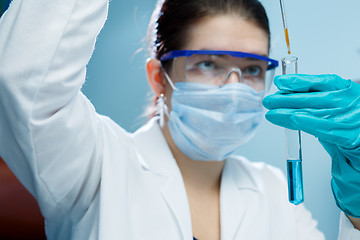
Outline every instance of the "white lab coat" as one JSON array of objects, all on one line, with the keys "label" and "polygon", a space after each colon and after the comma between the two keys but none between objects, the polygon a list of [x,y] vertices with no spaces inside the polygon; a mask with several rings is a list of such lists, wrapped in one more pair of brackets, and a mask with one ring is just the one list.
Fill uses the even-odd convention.
[{"label": "white lab coat", "polygon": [[[181,174],[155,118],[134,134],[129,134],[108,118],[97,114],[92,105],[80,91],[86,75],[86,66],[91,56],[96,38],[106,19],[108,4],[107,0],[14,0],[10,8],[0,21],[0,154],[20,180],[35,197],[46,220],[46,232],[49,239],[100,239],[104,240],[119,239],[135,240],[154,239],[192,239],[190,212],[185,189]],[[252,163],[241,157],[234,157],[226,161],[222,178],[220,199],[221,209],[221,240],[240,239],[287,239],[323,239],[323,235],[316,229],[316,223],[304,206],[292,206],[287,201],[285,181],[280,171],[263,163]],[[355,239],[357,233],[345,216],[341,216],[341,239]]]}]

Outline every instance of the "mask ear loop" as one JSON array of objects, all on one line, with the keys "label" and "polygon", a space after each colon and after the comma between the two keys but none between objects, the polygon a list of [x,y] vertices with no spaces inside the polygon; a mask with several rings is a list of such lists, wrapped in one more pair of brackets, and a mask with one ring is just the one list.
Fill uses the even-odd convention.
[{"label": "mask ear loop", "polygon": [[166,98],[163,93],[161,93],[156,102],[156,110],[155,114],[159,116],[159,124],[161,128],[163,128],[165,123],[165,119],[164,121],[165,115],[169,118],[169,114],[167,105],[165,104]]},{"label": "mask ear loop", "polygon": [[174,90],[178,90],[175,86],[171,79],[162,65],[161,63],[160,67],[165,77],[172,88]]}]

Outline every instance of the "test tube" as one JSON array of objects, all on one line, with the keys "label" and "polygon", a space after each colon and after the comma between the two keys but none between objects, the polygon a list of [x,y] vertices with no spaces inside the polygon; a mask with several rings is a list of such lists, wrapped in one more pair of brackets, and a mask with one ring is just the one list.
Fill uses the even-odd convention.
[{"label": "test tube", "polygon": [[[303,202],[304,198],[303,188],[302,167],[302,162],[301,139],[301,132],[297,130],[285,129],[286,141],[287,172],[288,188],[288,193],[289,201],[293,204],[297,205]],[[282,59],[282,74],[297,74],[297,62],[298,58],[293,56],[288,56]]]}]

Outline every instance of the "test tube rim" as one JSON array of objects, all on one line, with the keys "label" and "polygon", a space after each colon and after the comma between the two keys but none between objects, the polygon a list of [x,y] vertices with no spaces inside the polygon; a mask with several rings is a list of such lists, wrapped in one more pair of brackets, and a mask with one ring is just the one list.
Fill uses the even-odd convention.
[{"label": "test tube rim", "polygon": [[288,56],[281,59],[282,62],[287,64],[290,63],[298,61],[298,57],[294,56]]}]

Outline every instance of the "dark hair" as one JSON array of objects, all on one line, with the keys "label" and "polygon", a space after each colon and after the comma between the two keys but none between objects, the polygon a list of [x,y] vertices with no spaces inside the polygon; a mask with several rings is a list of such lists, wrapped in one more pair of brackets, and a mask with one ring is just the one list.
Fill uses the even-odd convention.
[{"label": "dark hair", "polygon": [[264,8],[258,0],[159,0],[154,12],[149,26],[148,33],[150,56],[159,60],[164,53],[174,50],[180,50],[189,37],[187,33],[193,24],[205,17],[224,14],[235,14],[255,23],[268,34],[270,44],[270,33],[268,17]]}]

